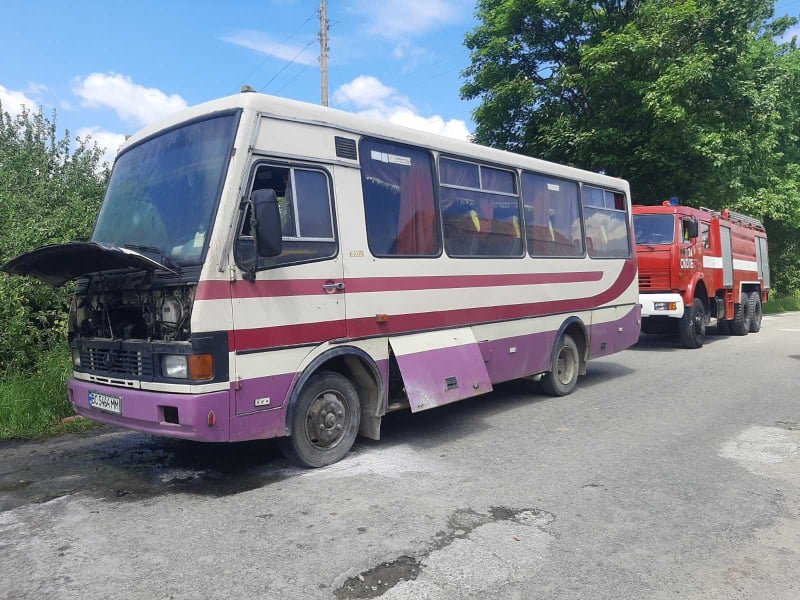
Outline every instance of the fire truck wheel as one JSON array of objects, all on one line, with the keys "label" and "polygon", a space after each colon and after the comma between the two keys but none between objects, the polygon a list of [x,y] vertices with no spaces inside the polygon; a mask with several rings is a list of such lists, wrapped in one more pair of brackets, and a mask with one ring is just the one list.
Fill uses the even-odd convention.
[{"label": "fire truck wheel", "polygon": [[687,307],[679,323],[679,334],[681,342],[684,347],[694,349],[702,347],[705,339],[706,323],[705,310],[703,302],[699,298],[695,298],[691,306]]},{"label": "fire truck wheel", "polygon": [[567,395],[572,392],[576,385],[580,369],[580,358],[577,345],[570,335],[564,334],[559,340],[553,355],[551,371],[542,376],[541,385],[543,391],[549,395],[558,397]]},{"label": "fire truck wheel", "polygon": [[281,449],[288,459],[298,465],[308,467],[322,467],[339,461],[347,454],[356,439],[360,422],[360,404],[357,392],[349,380],[339,373],[328,371],[323,371],[314,375],[306,382],[297,401],[290,426],[291,436],[278,439]]},{"label": "fire truck wheel", "polygon": [[754,291],[749,296],[749,302],[748,300],[750,316],[749,332],[754,333],[758,333],[761,328],[762,319],[763,315],[760,294],[758,291]]},{"label": "fire truck wheel", "polygon": [[749,299],[747,295],[743,295],[741,303],[735,305],[734,312],[734,317],[730,324],[731,333],[734,335],[741,336],[747,335],[749,331],[751,318],[749,307]]}]

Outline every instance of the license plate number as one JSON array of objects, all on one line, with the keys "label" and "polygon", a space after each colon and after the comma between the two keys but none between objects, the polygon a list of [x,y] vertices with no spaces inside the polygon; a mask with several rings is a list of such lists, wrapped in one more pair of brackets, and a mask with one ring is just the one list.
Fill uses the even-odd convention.
[{"label": "license plate number", "polygon": [[95,392],[89,392],[88,397],[89,406],[96,409],[115,414],[121,414],[121,401],[119,397],[112,396]]}]

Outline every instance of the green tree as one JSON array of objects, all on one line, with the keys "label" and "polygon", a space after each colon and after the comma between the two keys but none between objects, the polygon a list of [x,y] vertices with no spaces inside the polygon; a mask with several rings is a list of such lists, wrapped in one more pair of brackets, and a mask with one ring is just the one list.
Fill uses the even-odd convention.
[{"label": "green tree", "polygon": [[764,219],[772,236],[774,282],[783,291],[795,291],[800,284],[800,258],[789,248],[800,232],[800,55],[794,42],[781,44],[775,41],[795,20],[787,18],[773,19],[774,0],[479,0],[477,16],[481,24],[465,38],[472,57],[461,96],[482,101],[474,115],[478,142],[629,179],[636,203],[654,203],[675,194],[694,205],[734,208]]},{"label": "green tree", "polygon": [[[89,236],[107,182],[108,172],[101,162],[101,150],[88,139],[80,140],[72,147],[68,131],[59,138],[55,113],[49,117],[40,111],[36,113],[25,110],[13,117],[0,106],[0,264],[44,244],[63,242]],[[38,357],[65,338],[70,288],[54,289],[30,278],[0,276],[0,378],[11,373],[30,372],[36,365]]]}]

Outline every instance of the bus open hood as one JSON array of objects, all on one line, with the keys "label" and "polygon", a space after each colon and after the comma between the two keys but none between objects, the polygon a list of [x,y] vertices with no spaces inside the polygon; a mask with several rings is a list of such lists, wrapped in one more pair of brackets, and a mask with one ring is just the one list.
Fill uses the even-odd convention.
[{"label": "bus open hood", "polygon": [[175,271],[137,251],[98,242],[70,242],[65,244],[47,245],[17,257],[2,266],[0,270],[10,274],[35,276],[47,284],[58,287],[71,280],[90,273],[129,268],[140,270],[162,270],[178,275]]}]

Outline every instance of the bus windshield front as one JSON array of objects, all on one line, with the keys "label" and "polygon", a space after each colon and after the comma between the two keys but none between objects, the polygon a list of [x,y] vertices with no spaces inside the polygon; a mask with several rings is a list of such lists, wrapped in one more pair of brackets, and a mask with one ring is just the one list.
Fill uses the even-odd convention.
[{"label": "bus windshield front", "polygon": [[121,155],[116,161],[92,237],[93,241],[142,249],[154,249],[171,260],[181,265],[197,264],[201,261],[217,206],[238,121],[238,114],[229,114],[193,123],[166,132],[135,146]]},{"label": "bus windshield front", "polygon": [[670,244],[674,242],[675,224],[674,215],[668,214],[642,214],[638,215],[634,215],[635,240],[637,245],[659,245]]}]

